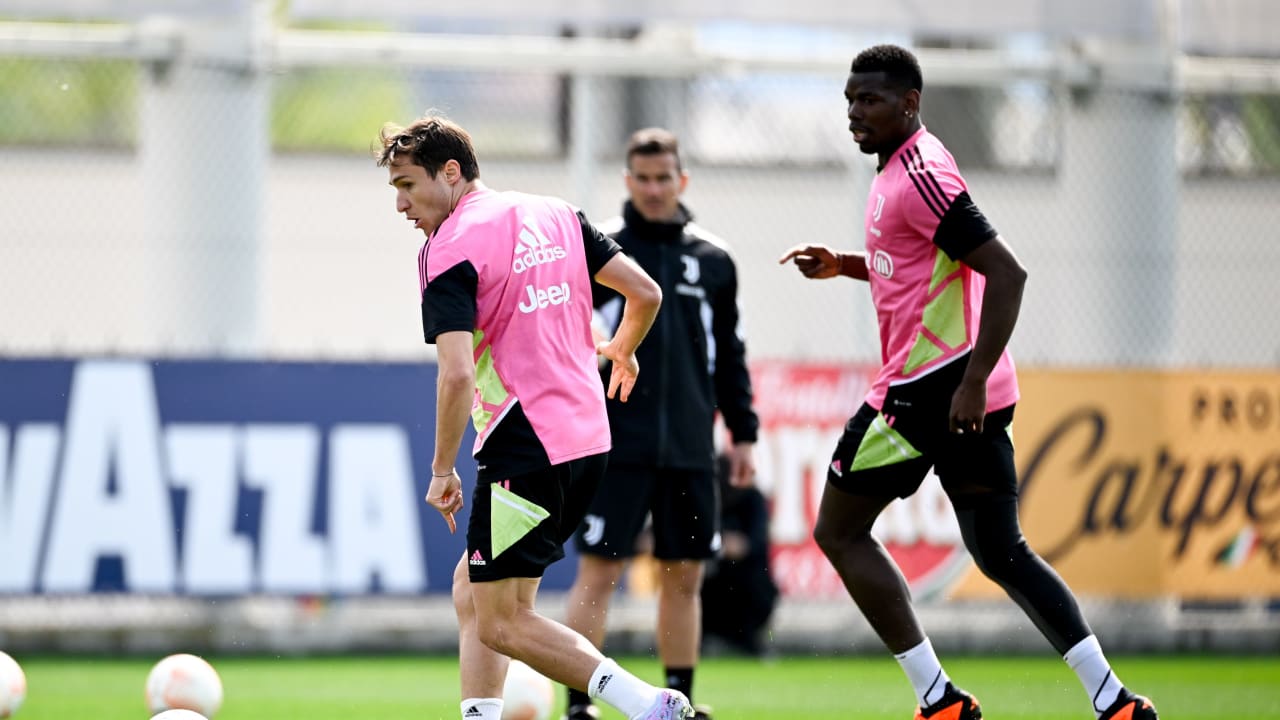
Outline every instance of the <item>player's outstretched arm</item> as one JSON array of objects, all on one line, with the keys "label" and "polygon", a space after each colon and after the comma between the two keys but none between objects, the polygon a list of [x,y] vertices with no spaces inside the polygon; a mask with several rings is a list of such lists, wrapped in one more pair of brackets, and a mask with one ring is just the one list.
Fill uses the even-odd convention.
[{"label": "player's outstretched arm", "polygon": [[838,252],[824,245],[810,244],[794,245],[779,258],[779,264],[784,264],[790,259],[805,277],[812,279],[825,279],[842,275],[864,281],[869,278],[865,260],[865,254],[860,252]]},{"label": "player's outstretched arm", "polygon": [[619,326],[611,340],[597,344],[597,352],[612,361],[612,372],[607,395],[611,398],[617,397],[626,402],[640,370],[634,352],[652,326],[662,301],[662,290],[637,263],[619,252],[596,273],[595,281],[620,293],[625,300]]}]

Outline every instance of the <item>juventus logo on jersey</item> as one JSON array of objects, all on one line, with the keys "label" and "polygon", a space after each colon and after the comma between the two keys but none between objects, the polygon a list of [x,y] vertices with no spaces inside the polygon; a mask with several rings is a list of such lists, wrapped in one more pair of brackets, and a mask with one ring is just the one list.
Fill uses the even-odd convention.
[{"label": "juventus logo on jersey", "polygon": [[[880,222],[886,199],[882,193],[877,193],[875,205],[872,215],[872,223]],[[869,232],[877,237],[882,237],[882,231],[873,224],[868,227]]]},{"label": "juventus logo on jersey", "polygon": [[681,259],[684,265],[683,277],[686,283],[692,285],[696,285],[700,278],[700,265],[697,257],[682,254]]}]

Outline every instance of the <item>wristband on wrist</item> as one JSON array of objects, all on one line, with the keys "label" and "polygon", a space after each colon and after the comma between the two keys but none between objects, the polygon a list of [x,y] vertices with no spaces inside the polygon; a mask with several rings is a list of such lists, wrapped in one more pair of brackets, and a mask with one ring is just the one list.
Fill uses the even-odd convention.
[{"label": "wristband on wrist", "polygon": [[456,468],[446,473],[440,474],[432,473],[432,477],[447,477],[452,475],[456,473]]}]

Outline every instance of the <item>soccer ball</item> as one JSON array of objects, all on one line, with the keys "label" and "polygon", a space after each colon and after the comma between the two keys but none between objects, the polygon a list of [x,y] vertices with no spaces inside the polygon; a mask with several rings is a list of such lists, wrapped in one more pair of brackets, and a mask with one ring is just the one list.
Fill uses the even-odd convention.
[{"label": "soccer ball", "polygon": [[154,716],[151,720],[208,720],[204,716],[194,711],[182,709],[177,709],[173,710],[168,710]]},{"label": "soccer ball", "polygon": [[[205,718],[212,718],[220,708],[223,698],[223,689],[219,676],[212,666],[202,658],[188,654],[175,654],[164,658],[156,664],[149,674],[146,684],[146,699],[148,708],[153,715],[172,710],[185,710],[197,712]],[[183,720],[182,715],[171,720]],[[186,720],[196,720],[187,715]]]},{"label": "soccer ball", "polygon": [[13,658],[4,652],[0,650],[0,718],[8,718],[15,714],[23,702],[26,692],[26,683],[25,676],[21,668]]},{"label": "soccer ball", "polygon": [[504,704],[501,720],[550,720],[554,699],[554,689],[551,681],[520,661],[512,660],[509,664],[503,691]]}]

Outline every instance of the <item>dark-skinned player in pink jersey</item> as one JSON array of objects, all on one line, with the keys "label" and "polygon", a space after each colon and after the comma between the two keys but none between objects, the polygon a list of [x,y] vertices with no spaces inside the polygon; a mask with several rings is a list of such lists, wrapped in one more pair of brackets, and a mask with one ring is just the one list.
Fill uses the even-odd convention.
[{"label": "dark-skinned player in pink jersey", "polygon": [[832,457],[814,535],[857,605],[904,670],[918,699],[917,720],[978,720],[983,716],[976,697],[951,683],[913,610],[908,586],[899,568],[871,532],[874,521],[891,500],[914,493],[932,466],[953,505],[965,545],[982,572],[1006,590],[1078,676],[1099,720],[1156,720],[1153,703],[1127,689],[1113,672],[1068,586],[1028,545],[1019,527],[1017,484],[1011,428],[1018,391],[1016,373],[1006,345],[1015,327],[1027,274],[1007,244],[976,207],[949,151],[921,122],[923,77],[915,55],[901,47],[879,44],[854,58],[845,88],[849,129],[861,151],[880,158],[865,216],[865,252],[840,252],[821,245],[799,245],[783,254],[808,278],[850,277],[869,282],[879,324],[883,365],[861,409],[850,419]]}]

